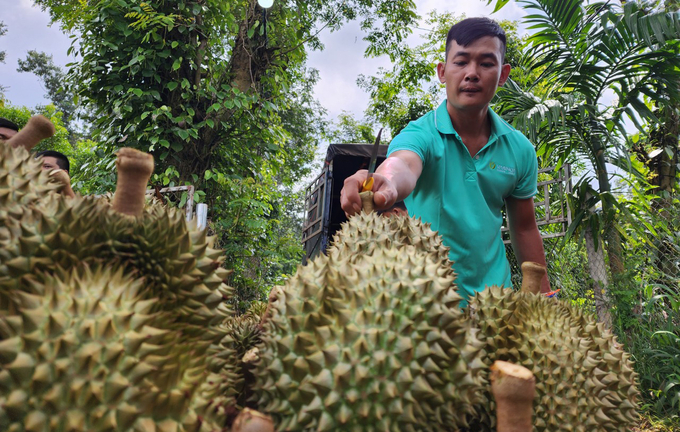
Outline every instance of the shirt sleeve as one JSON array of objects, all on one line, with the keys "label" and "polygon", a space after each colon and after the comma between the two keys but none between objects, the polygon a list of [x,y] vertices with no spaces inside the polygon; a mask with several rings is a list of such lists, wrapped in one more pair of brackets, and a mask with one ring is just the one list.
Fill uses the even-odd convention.
[{"label": "shirt sleeve", "polygon": [[387,155],[389,156],[393,153],[400,150],[407,150],[416,153],[420,158],[424,166],[425,165],[429,155],[429,133],[421,125],[421,120],[417,121],[411,122],[398,134],[393,138],[389,145]]},{"label": "shirt sleeve", "polygon": [[518,179],[517,184],[514,190],[511,194],[512,198],[523,199],[527,199],[532,197],[538,193],[537,184],[538,164],[535,150],[532,144],[522,135],[523,141],[527,144],[523,146],[521,160],[521,165],[518,171]]}]

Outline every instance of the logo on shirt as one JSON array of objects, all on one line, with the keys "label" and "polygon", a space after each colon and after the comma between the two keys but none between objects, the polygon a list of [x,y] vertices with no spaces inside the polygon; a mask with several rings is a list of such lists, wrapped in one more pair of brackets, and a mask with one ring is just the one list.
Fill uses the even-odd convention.
[{"label": "logo on shirt", "polygon": [[507,174],[511,174],[514,175],[516,171],[514,167],[510,167],[501,165],[497,165],[494,161],[489,163],[489,168],[493,170],[496,170]]}]

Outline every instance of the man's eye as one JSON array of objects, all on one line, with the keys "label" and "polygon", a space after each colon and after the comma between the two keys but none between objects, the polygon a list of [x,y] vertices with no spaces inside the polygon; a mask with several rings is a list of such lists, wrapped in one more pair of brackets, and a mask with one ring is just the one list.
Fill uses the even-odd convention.
[{"label": "man's eye", "polygon": [[482,66],[487,67],[492,67],[495,65],[492,63],[482,63]]},{"label": "man's eye", "polygon": [[462,61],[456,61],[452,63],[455,65],[458,66],[464,66],[466,63]]}]

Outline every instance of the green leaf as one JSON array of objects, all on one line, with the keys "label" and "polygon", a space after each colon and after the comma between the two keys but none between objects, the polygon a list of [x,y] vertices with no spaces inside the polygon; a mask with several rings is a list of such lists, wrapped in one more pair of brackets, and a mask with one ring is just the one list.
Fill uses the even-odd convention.
[{"label": "green leaf", "polygon": [[137,96],[140,97],[143,95],[143,91],[141,89],[137,88],[134,88],[130,90]]},{"label": "green leaf", "polygon": [[176,141],[174,141],[171,143],[171,147],[174,151],[178,152],[182,150],[183,149],[183,145],[180,143]]},{"label": "green leaf", "polygon": [[174,71],[179,69],[181,65],[182,61],[182,58],[180,57],[175,60],[172,66],[172,70]]},{"label": "green leaf", "polygon": [[173,91],[177,88],[179,84],[176,82],[171,82],[167,84],[167,88],[171,91]]}]

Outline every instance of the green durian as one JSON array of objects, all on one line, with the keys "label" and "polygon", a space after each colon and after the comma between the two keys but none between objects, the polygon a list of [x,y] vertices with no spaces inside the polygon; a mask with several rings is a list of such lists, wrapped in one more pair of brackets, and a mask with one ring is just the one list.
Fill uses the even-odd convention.
[{"label": "green durian", "polygon": [[[382,243],[377,247],[366,245],[367,252],[357,254],[350,241],[337,242],[327,256],[321,256],[299,270],[282,288],[271,306],[271,316],[264,321],[265,332],[256,371],[259,409],[273,416],[279,430],[302,431],[350,430],[361,431],[385,430],[420,431],[456,430],[465,423],[466,414],[472,414],[474,405],[480,402],[480,345],[474,330],[459,308],[460,296],[456,293],[449,261],[415,245],[389,241],[389,232],[384,236],[376,231],[372,236]],[[363,219],[380,218],[376,215],[363,215]],[[349,238],[344,231],[339,238]]]},{"label": "green durian", "polygon": [[147,207],[142,215],[136,218],[118,214],[110,206],[108,202],[92,198],[77,197],[72,199],[54,195],[30,207],[20,219],[20,234],[0,252],[0,306],[4,303],[1,299],[13,291],[27,289],[23,280],[33,274],[50,271],[54,267],[70,268],[83,264],[107,263],[112,266],[122,266],[126,272],[146,279],[146,293],[159,299],[155,307],[171,312],[182,325],[184,334],[212,338],[209,334],[211,326],[219,323],[232,313],[224,300],[231,296],[231,289],[224,283],[229,273],[220,266],[223,259],[221,252],[211,247],[212,240],[206,237],[205,231],[192,230],[181,212],[154,204]]},{"label": "green durian", "polygon": [[32,294],[25,292],[17,294],[17,315],[0,317],[0,429],[4,431],[124,431],[169,430],[184,431],[217,430],[215,426],[199,419],[190,405],[197,386],[204,377],[205,353],[196,347],[177,343],[178,331],[168,330],[170,314],[153,312],[156,298],[141,298],[146,281],[125,276],[122,270],[82,265],[79,270],[70,272],[57,269],[50,275],[32,280]]},{"label": "green durian", "polygon": [[[108,200],[76,196],[72,200],[53,193],[14,193],[0,209],[10,220],[0,255],[0,383],[0,430],[114,430],[215,431],[225,429],[224,417],[203,409],[205,403],[212,402],[205,386],[213,371],[209,362],[214,348],[228,333],[219,325],[232,314],[227,306],[232,290],[224,282],[228,272],[220,267],[223,258],[203,231],[194,230],[181,213],[151,203],[137,217],[118,213]],[[34,181],[28,188],[38,189],[47,181],[38,164],[14,159],[25,156],[21,150],[12,150],[3,166],[25,165],[23,171],[12,171],[14,185],[22,175]],[[112,399],[101,392],[120,385],[123,396]],[[226,365],[219,376],[229,382],[238,380]],[[226,398],[237,391],[222,386]],[[30,378],[38,372],[40,380]]]},{"label": "green durian", "polygon": [[[470,306],[471,318],[480,331],[480,336],[486,343],[484,361],[489,366],[497,359],[527,367],[536,377],[536,398],[534,402],[534,427],[537,432],[579,431],[586,432],[622,431],[637,420],[636,399],[638,392],[635,386],[636,378],[629,355],[623,351],[613,335],[580,310],[566,303],[534,294],[495,287],[490,287],[474,296]],[[487,403],[479,407],[480,414],[470,430],[495,431],[494,403],[487,388]]]},{"label": "green durian", "polygon": [[58,185],[50,178],[49,174],[41,169],[41,162],[37,160],[22,147],[13,148],[8,145],[0,144],[0,248],[4,247],[9,243],[11,229],[16,230],[16,224],[23,214],[26,207],[40,200],[58,189]]},{"label": "green durian", "polygon": [[419,251],[431,254],[434,260],[448,260],[449,248],[443,245],[441,236],[436,231],[432,231],[429,223],[424,223],[421,219],[417,218],[398,216],[382,217],[374,213],[361,213],[353,217],[343,224],[342,229],[336,232],[331,245],[328,249],[327,254],[331,254],[336,250],[344,250],[346,254],[371,254],[376,248],[397,247],[405,245],[412,245],[417,247]]},{"label": "green durian", "polygon": [[224,336],[218,343],[210,348],[208,352],[207,367],[210,373],[198,393],[196,401],[197,410],[201,416],[209,416],[220,424],[225,424],[230,415],[236,410],[252,405],[249,400],[253,397],[252,386],[255,380],[251,365],[244,361],[244,356],[251,350],[258,347],[261,342],[262,330],[259,324],[259,320],[248,316],[230,317],[219,327]]}]

